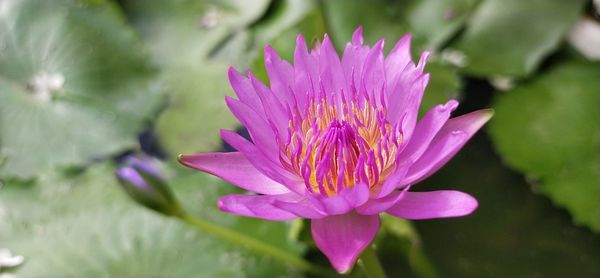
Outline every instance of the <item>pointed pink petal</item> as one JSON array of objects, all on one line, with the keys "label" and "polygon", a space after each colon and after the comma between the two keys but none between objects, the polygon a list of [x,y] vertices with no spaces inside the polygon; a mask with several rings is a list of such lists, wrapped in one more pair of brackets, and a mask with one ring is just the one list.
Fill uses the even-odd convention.
[{"label": "pointed pink petal", "polygon": [[286,142],[288,137],[287,133],[289,124],[290,116],[286,109],[287,104],[283,103],[277,98],[275,93],[260,81],[250,72],[248,72],[248,76],[254,89],[257,93],[263,106],[267,108],[269,112],[266,112],[266,120],[280,139],[284,142]]},{"label": "pointed pink petal", "polygon": [[[356,88],[360,88],[362,74],[363,70],[364,62],[370,50],[369,46],[365,46],[352,43],[348,43],[345,48],[343,53],[341,62],[343,67],[344,75],[348,83]],[[345,92],[348,93],[356,93],[354,92]]]},{"label": "pointed pink petal", "polygon": [[327,197],[325,197],[318,195],[310,195],[310,193],[307,197],[313,206],[319,210],[324,212],[328,215],[337,215],[344,214],[352,210],[353,208],[344,197],[340,196],[339,194]]},{"label": "pointed pink petal", "polygon": [[278,100],[284,105],[288,105],[293,104],[293,96],[289,90],[292,86],[294,79],[294,68],[286,61],[281,59],[275,50],[271,46],[267,45],[264,50],[264,57],[265,65],[269,78],[271,89]]},{"label": "pointed pink petal", "polygon": [[389,176],[386,179],[379,190],[377,194],[377,198],[382,198],[386,196],[395,190],[401,188],[406,185],[404,179],[408,171],[410,164],[407,164],[400,167],[394,172]]},{"label": "pointed pink petal", "polygon": [[404,149],[400,155],[398,163],[402,164],[411,161],[416,161],[427,149],[434,138],[450,117],[451,112],[455,110],[458,105],[458,102],[454,100],[449,100],[445,105],[438,105],[431,109],[418,123],[408,145]]},{"label": "pointed pink petal", "polygon": [[343,190],[337,194],[341,196],[347,201],[350,206],[354,208],[362,205],[369,200],[369,196],[370,194],[368,185],[362,183],[358,183],[351,188]]},{"label": "pointed pink petal", "polygon": [[484,109],[476,111],[450,119],[446,124],[445,124],[437,137],[442,136],[456,130],[464,131],[471,136],[475,134],[486,122],[490,120],[494,113],[493,109]]},{"label": "pointed pink petal", "polygon": [[411,35],[412,34],[408,33],[402,37],[396,44],[385,59],[385,64],[387,87],[390,89],[396,84],[398,76],[400,76],[405,68],[412,63],[412,60],[410,48]]},{"label": "pointed pink petal", "polygon": [[462,131],[455,131],[431,144],[431,145],[421,158],[411,166],[403,182],[410,184],[415,184],[423,180],[428,177],[444,165],[453,155],[453,154],[465,144],[468,138],[466,133]]},{"label": "pointed pink petal", "polygon": [[[411,37],[410,33],[406,33],[394,46],[385,59],[385,74],[386,86],[388,98],[397,99],[399,96],[391,98],[392,94],[405,93],[396,89],[396,88],[400,78],[405,75],[411,70],[415,70],[415,65],[412,60],[410,49],[410,43]],[[406,85],[404,85],[404,90],[406,89]]]},{"label": "pointed pink petal", "polygon": [[314,83],[318,81],[318,67],[316,59],[309,54],[304,37],[298,34],[296,47],[294,53],[294,80],[295,90],[294,95],[298,104],[298,107],[301,113],[304,113],[304,110],[308,104],[308,98],[309,92],[313,92],[317,90]]},{"label": "pointed pink petal", "polygon": [[369,200],[370,191],[367,185],[360,182],[351,188],[344,189],[337,194],[331,196],[311,195],[307,195],[308,200],[312,203],[313,206],[324,212],[328,215],[337,215],[344,214],[350,211],[354,208],[360,206]]},{"label": "pointed pink petal", "polygon": [[380,222],[378,215],[370,216],[364,216],[353,213],[349,213],[343,215],[331,216],[321,219],[312,219],[311,224],[312,236],[318,248],[326,255],[333,266],[339,273],[344,273],[349,271],[361,253],[372,241],[379,230]]},{"label": "pointed pink petal", "polygon": [[413,220],[439,218],[458,217],[467,215],[471,213],[477,208],[478,204],[477,200],[468,194],[459,191],[441,190],[443,191],[419,192],[406,192],[405,196],[386,212],[400,218]]},{"label": "pointed pink petal", "polygon": [[249,79],[245,77],[234,69],[233,67],[230,67],[228,71],[228,76],[231,86],[241,102],[249,106],[256,113],[262,118],[266,120],[265,110],[261,102],[259,97],[253,87]]},{"label": "pointed pink petal", "polygon": [[243,189],[257,193],[270,195],[281,194],[291,192],[285,186],[269,178],[256,169],[245,157],[241,152],[230,152],[228,153],[206,153],[186,155],[181,155],[178,159],[183,165],[212,174]]},{"label": "pointed pink petal", "polygon": [[[429,80],[429,74],[423,74],[423,70],[425,66],[430,53],[426,51],[422,53],[422,54],[418,64],[416,67],[411,63],[401,72],[391,86],[392,87],[387,87],[388,103],[388,111],[403,111],[407,113],[406,120],[406,126],[403,126],[403,131],[406,138],[409,139],[416,122],[418,114],[418,109],[421,103],[422,97]],[[395,123],[400,119],[401,113],[388,113],[388,119],[391,123]]]},{"label": "pointed pink petal", "polygon": [[409,190],[410,186],[406,186],[402,191],[395,191],[382,198],[376,199],[372,199],[360,207],[356,208],[356,212],[362,215],[373,215],[378,214],[387,210],[403,198],[404,194]]},{"label": "pointed pink petal", "polygon": [[319,81],[323,88],[324,92],[331,104],[340,103],[336,102],[342,97],[341,91],[349,92],[345,78],[344,73],[339,56],[330,39],[327,35],[325,35],[319,53]]},{"label": "pointed pink petal", "polygon": [[493,115],[493,110],[484,109],[486,110],[480,110],[448,120],[433,140],[428,149],[411,167],[407,176],[406,182],[413,184],[418,182],[428,177],[437,171],[451,159],[464,145]]},{"label": "pointed pink petal", "polygon": [[304,183],[300,177],[294,175],[281,167],[281,165],[277,164],[269,159],[254,145],[238,134],[234,132],[226,130],[221,130],[221,136],[223,140],[242,153],[246,158],[255,168],[266,176],[283,185],[292,191],[300,194],[304,194],[305,188]]},{"label": "pointed pink petal", "polygon": [[278,161],[279,157],[279,147],[275,139],[275,135],[269,124],[256,113],[247,105],[228,96],[225,99],[227,105],[236,118],[246,127],[251,137],[254,144],[273,161]]},{"label": "pointed pink petal", "polygon": [[284,220],[288,220],[297,218],[299,217],[294,214],[276,207],[271,203],[278,199],[288,199],[299,195],[294,194],[295,196],[289,194],[275,195],[250,195],[232,194],[230,195],[226,195],[220,198],[218,204],[220,210],[228,213],[251,217],[277,221]]},{"label": "pointed pink petal", "polygon": [[385,88],[386,78],[385,74],[384,57],[383,51],[384,45],[384,40],[382,39],[375,44],[366,57],[364,61],[363,71],[361,75],[362,83],[360,89],[366,89],[366,94],[370,96],[371,103],[374,103],[380,99],[381,91]]},{"label": "pointed pink petal", "polygon": [[327,216],[327,214],[317,208],[305,198],[301,199],[302,200],[291,202],[292,201],[275,200],[271,203],[276,207],[281,209],[292,213],[300,217],[304,218],[313,219],[317,219],[322,218]]},{"label": "pointed pink petal", "polygon": [[354,32],[352,36],[352,44],[357,45],[363,45],[364,42],[362,30],[362,26],[358,26]]}]

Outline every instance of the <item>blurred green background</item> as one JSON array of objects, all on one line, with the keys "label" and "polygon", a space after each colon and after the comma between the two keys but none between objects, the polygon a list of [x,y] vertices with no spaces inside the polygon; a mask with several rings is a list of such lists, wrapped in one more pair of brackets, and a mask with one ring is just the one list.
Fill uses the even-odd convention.
[{"label": "blurred green background", "polygon": [[[223,96],[233,94],[225,75],[228,65],[251,70],[268,83],[262,60],[262,46],[270,44],[289,61],[298,32],[314,43],[327,32],[340,51],[360,24],[369,44],[385,37],[387,50],[406,32],[412,33],[414,58],[425,49],[434,52],[426,69],[431,75],[422,110],[453,97],[462,101],[456,115],[483,108],[495,108],[495,117],[445,168],[415,189],[453,188],[467,192],[479,199],[480,209],[466,218],[409,222],[387,217],[376,241],[379,254],[390,277],[600,277],[600,5],[600,1],[572,0],[321,0],[183,0],[161,1],[127,0],[0,0],[0,251],[0,277],[303,277],[307,274],[225,242],[218,241],[179,222],[148,211],[129,200],[116,183],[113,173],[123,155],[143,152],[161,159],[160,165],[184,206],[196,215],[223,226],[248,234],[326,267],[328,261],[311,245],[307,222],[276,223],[227,215],[216,210],[217,197],[237,190],[219,179],[181,167],[174,161],[178,153],[224,150],[217,130],[240,126],[225,107]],[[25,262],[17,266],[9,261],[21,255]],[[358,269],[348,276],[364,277]]]}]

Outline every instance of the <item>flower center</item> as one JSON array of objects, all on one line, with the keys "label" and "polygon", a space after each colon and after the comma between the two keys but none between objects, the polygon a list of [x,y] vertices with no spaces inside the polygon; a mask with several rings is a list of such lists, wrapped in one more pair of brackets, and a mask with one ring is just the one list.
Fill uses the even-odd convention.
[{"label": "flower center", "polygon": [[395,170],[396,166],[395,162],[397,150],[403,139],[398,125],[392,126],[386,120],[386,108],[382,105],[373,105],[367,101],[361,104],[344,102],[335,106],[330,105],[323,99],[318,103],[311,103],[303,114],[297,113],[290,122],[290,141],[286,144],[282,144],[282,153],[281,162],[286,167],[303,178],[308,191],[326,196],[334,195],[346,188],[350,188],[359,182],[368,185],[372,192],[378,192],[381,181]]}]

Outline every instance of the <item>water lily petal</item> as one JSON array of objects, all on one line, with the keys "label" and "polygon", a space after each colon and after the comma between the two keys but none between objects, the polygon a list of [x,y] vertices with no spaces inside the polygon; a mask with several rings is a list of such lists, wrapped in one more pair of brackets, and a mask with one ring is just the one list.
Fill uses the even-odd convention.
[{"label": "water lily petal", "polygon": [[133,185],[141,189],[146,189],[146,190],[150,189],[149,186],[143,178],[138,171],[137,171],[132,167],[121,167],[116,171],[116,175],[118,179],[122,182],[125,182]]},{"label": "water lily petal", "polygon": [[338,215],[347,213],[353,209],[362,205],[369,200],[370,191],[367,185],[363,183],[359,183],[352,187],[344,189],[337,194],[332,196],[312,195],[311,194],[307,195],[308,200],[312,203],[313,206],[324,212],[328,215]]},{"label": "water lily petal", "polygon": [[294,103],[292,93],[289,89],[292,85],[294,81],[294,68],[286,61],[281,59],[276,51],[271,46],[267,45],[264,49],[264,60],[266,70],[269,78],[271,89],[281,104],[290,105]]},{"label": "water lily petal", "polygon": [[362,26],[358,26],[353,33],[352,38],[352,44],[357,45],[363,45],[364,41],[362,30]]},{"label": "water lily petal", "polygon": [[345,199],[350,206],[354,208],[362,205],[369,200],[369,196],[370,194],[368,185],[363,183],[359,183],[351,188],[345,189],[338,193],[341,196]]},{"label": "water lily petal", "polygon": [[386,85],[386,75],[385,71],[383,50],[384,46],[384,41],[382,38],[373,46],[364,60],[363,71],[361,75],[361,79],[362,83],[358,90],[367,90],[364,92],[372,102],[380,106],[383,101],[382,98],[386,96],[382,93]]},{"label": "water lily petal", "polygon": [[291,198],[297,198],[298,194],[292,194],[272,195],[248,195],[234,194],[226,195],[220,198],[218,204],[219,209],[225,212],[245,216],[277,221],[294,219],[299,217],[294,214],[279,208],[271,203],[278,199],[287,200]]},{"label": "water lily petal", "polygon": [[402,37],[395,45],[385,59],[386,83],[387,83],[386,87],[391,89],[396,84],[399,77],[402,73],[405,68],[410,64],[412,64],[412,60],[410,48],[411,35],[412,34],[408,33]]},{"label": "water lily petal", "polygon": [[410,169],[406,179],[407,183],[416,183],[428,177],[439,169],[449,161],[475,133],[478,130],[493,116],[493,110],[485,109],[473,112],[448,120],[433,140],[428,149],[414,165]]},{"label": "water lily petal", "polygon": [[339,56],[330,39],[326,34],[319,50],[319,85],[322,86],[322,90],[329,102],[333,105],[337,105],[341,106],[342,91],[349,92],[350,90],[347,83]]},{"label": "water lily petal", "polygon": [[313,238],[317,246],[328,258],[331,263],[338,272],[344,273],[349,271],[362,251],[370,244],[379,230],[380,220],[378,215],[370,216],[365,216],[354,213],[348,213],[343,215],[331,216],[321,219],[313,219],[311,222],[311,229]]},{"label": "water lily petal", "polygon": [[455,131],[433,143],[420,159],[411,166],[404,180],[405,183],[411,184],[415,184],[429,176],[443,166],[458,149],[466,143],[468,136],[465,132],[459,131]]},{"label": "water lily petal", "polygon": [[271,159],[271,160],[276,161],[278,160],[278,147],[273,130],[265,120],[263,119],[247,105],[228,96],[225,99],[226,103],[230,110],[240,121],[247,129],[255,145]]},{"label": "water lily petal", "polygon": [[384,197],[376,199],[371,199],[363,205],[356,208],[356,212],[362,215],[371,215],[378,214],[387,210],[401,200],[401,199],[411,186],[407,186],[401,191],[395,191],[391,193]]},{"label": "water lily petal", "polygon": [[[423,70],[430,53],[426,51],[421,56],[419,62],[416,66],[410,62],[398,77],[395,82],[391,87],[387,87],[388,103],[388,111],[402,111],[406,113],[405,125],[402,130],[406,138],[409,138],[416,123],[418,115],[418,109],[421,103],[422,97],[429,80],[429,74],[423,74]],[[396,123],[402,115],[401,113],[388,113],[388,120],[392,123]]]},{"label": "water lily petal", "polygon": [[439,191],[423,192],[406,192],[402,199],[389,209],[386,212],[400,218],[413,220],[424,219],[441,218],[465,216],[471,213],[477,208],[478,204],[477,200],[468,194],[458,191],[444,190]]},{"label": "water lily petal", "polygon": [[281,102],[276,93],[270,89],[253,75],[251,72],[248,72],[248,76],[263,105],[268,111],[265,111],[267,121],[281,141],[285,142],[288,138],[288,134],[287,129],[289,124],[290,116],[287,104]]},{"label": "water lily petal", "polygon": [[308,104],[308,98],[309,92],[314,92],[317,90],[316,83],[318,80],[318,67],[317,60],[309,54],[304,37],[302,35],[298,35],[294,56],[294,73],[295,97],[298,105],[299,111],[304,116],[306,115],[304,110]]},{"label": "water lily petal", "polygon": [[386,179],[379,189],[379,192],[377,192],[377,198],[382,198],[386,196],[395,190],[403,187],[408,184],[404,181],[410,165],[412,163],[408,163],[401,166],[394,172],[389,176]]},{"label": "water lily petal", "polygon": [[344,197],[338,195],[340,194],[331,196],[325,197],[318,195],[310,195],[310,194],[306,196],[313,206],[324,212],[328,215],[337,215],[344,214],[352,210],[353,208]]},{"label": "water lily petal", "polygon": [[409,142],[402,152],[398,161],[398,163],[403,164],[408,161],[416,161],[427,149],[434,138],[450,117],[450,115],[458,106],[458,102],[455,100],[450,100],[445,104],[441,105],[437,105],[433,108],[419,121]]},{"label": "water lily petal", "polygon": [[245,77],[234,69],[233,67],[230,67],[228,71],[228,76],[231,86],[241,102],[249,106],[256,113],[265,120],[267,119],[264,108],[260,100],[249,79]]},{"label": "water lily petal", "polygon": [[223,140],[242,153],[251,164],[259,171],[268,177],[283,185],[292,191],[300,194],[304,194],[305,188],[302,181],[299,177],[292,174],[266,157],[257,147],[235,132],[226,130],[221,130],[220,134]]},{"label": "water lily petal", "polygon": [[362,28],[358,27],[354,32],[352,42],[347,44],[344,50],[341,61],[344,72],[347,82],[349,82],[351,87],[353,87],[351,91],[346,93],[354,94],[357,87],[360,87],[364,63],[363,62],[369,53],[370,47],[363,44]]},{"label": "water lily petal", "polygon": [[243,189],[257,193],[270,195],[281,194],[291,192],[286,187],[268,177],[256,169],[246,158],[241,152],[229,152],[227,153],[206,153],[186,155],[181,155],[178,159],[183,165],[209,173],[218,177]]},{"label": "water lily petal", "polygon": [[273,200],[272,204],[276,207],[290,212],[300,217],[304,218],[313,219],[317,219],[322,218],[328,215],[314,206],[306,197],[302,199],[297,201],[293,201]]}]

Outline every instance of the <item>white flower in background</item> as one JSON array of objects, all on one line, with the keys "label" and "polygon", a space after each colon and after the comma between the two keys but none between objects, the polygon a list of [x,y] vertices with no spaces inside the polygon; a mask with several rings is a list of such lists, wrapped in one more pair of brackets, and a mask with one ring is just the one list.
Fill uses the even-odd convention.
[{"label": "white flower in background", "polygon": [[463,52],[453,49],[446,49],[441,52],[441,60],[445,62],[453,65],[459,67],[464,67],[466,66],[468,62],[467,57]]},{"label": "white flower in background", "polygon": [[489,80],[492,85],[495,88],[502,91],[506,91],[511,89],[515,86],[515,82],[513,78],[506,76],[494,76]]},{"label": "white flower in background", "polygon": [[199,21],[200,27],[204,29],[211,29],[217,26],[220,22],[222,18],[222,13],[219,9],[212,7],[211,6],[206,13],[202,15]]},{"label": "white flower in background", "polygon": [[[588,59],[593,60],[600,60],[600,23],[594,19],[583,17],[577,23],[571,30],[568,36],[569,43]],[[600,11],[600,0],[596,0],[595,3],[598,10]]]},{"label": "white flower in background", "polygon": [[[23,256],[17,255],[13,255],[10,250],[3,248],[5,249],[0,249],[0,270],[7,268],[13,268],[18,266],[22,264],[25,260]],[[0,274],[0,278],[5,278],[4,274]]]}]

